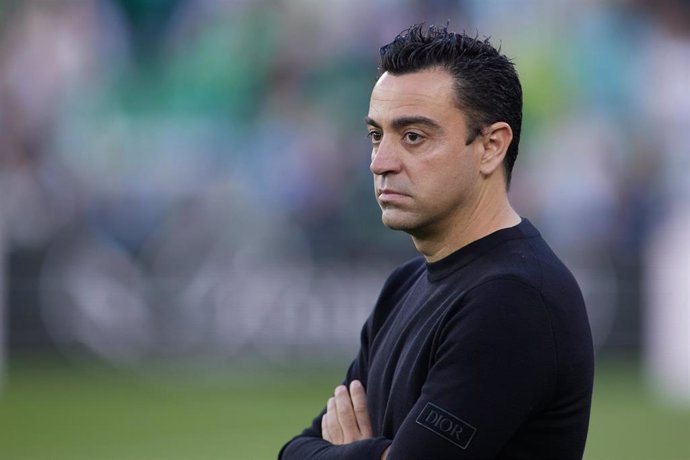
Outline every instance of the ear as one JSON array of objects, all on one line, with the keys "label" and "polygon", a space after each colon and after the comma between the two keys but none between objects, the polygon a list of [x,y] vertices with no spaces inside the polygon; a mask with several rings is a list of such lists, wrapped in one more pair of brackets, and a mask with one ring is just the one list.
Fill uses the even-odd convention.
[{"label": "ear", "polygon": [[497,170],[502,170],[501,166],[509,146],[513,137],[512,129],[506,122],[497,122],[484,129],[482,136],[482,144],[483,150],[480,162],[480,171],[485,176],[490,176]]}]

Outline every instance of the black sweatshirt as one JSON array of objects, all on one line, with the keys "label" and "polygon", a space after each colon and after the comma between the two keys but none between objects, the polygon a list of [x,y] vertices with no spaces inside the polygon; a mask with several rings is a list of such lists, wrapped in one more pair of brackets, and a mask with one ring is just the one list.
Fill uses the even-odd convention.
[{"label": "black sweatshirt", "polygon": [[389,460],[496,459],[581,459],[588,429],[593,379],[593,348],[585,306],[577,283],[529,221],[523,220],[519,225],[498,231],[472,243],[441,260],[428,264],[420,256],[395,270],[385,284],[373,312],[362,329],[360,352],[349,368],[344,384],[359,378],[366,388],[374,438],[336,447],[321,438],[321,413],[313,422],[312,426],[286,444],[279,455],[282,460],[332,459],[377,460],[390,444]]}]

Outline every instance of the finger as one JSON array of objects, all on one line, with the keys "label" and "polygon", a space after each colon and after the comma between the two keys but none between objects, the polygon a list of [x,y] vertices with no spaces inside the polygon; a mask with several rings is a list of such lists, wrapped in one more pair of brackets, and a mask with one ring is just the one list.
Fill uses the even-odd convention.
[{"label": "finger", "polygon": [[328,424],[327,428],[329,435],[331,438],[331,443],[336,444],[343,444],[343,433],[339,423],[338,418],[336,411],[336,407],[335,398],[331,397],[328,401],[327,406],[327,424]]},{"label": "finger", "polygon": [[382,454],[381,459],[382,460],[386,460],[388,459],[389,449],[390,451],[390,446],[386,448]]},{"label": "finger", "polygon": [[366,393],[363,386],[359,380],[353,380],[350,385],[350,394],[354,411],[357,424],[362,437],[367,438],[374,436],[368,412],[367,400]]},{"label": "finger", "polygon": [[323,414],[321,421],[322,438],[327,441],[332,443],[332,440],[328,431],[328,414],[327,412]]},{"label": "finger", "polygon": [[344,442],[349,443],[360,438],[360,434],[349,393],[347,389],[344,385],[339,385],[335,391],[335,401],[338,419],[343,435]]}]

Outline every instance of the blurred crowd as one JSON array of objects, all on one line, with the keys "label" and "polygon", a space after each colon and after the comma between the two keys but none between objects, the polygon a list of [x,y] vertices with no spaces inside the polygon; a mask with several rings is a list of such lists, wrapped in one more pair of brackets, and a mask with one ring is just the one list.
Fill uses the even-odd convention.
[{"label": "blurred crowd", "polygon": [[[415,253],[407,237],[384,229],[371,190],[368,143],[362,120],[376,75],[378,48],[414,22],[437,23],[491,38],[516,64],[526,94],[523,137],[511,191],[516,209],[534,222],[575,273],[586,295],[597,347],[638,352],[659,332],[645,330],[649,311],[666,308],[665,287],[659,299],[655,272],[675,263],[679,282],[688,281],[688,236],[690,146],[690,2],[686,0],[490,0],[332,0],[22,0],[0,4],[0,258],[0,291],[3,295],[5,341],[10,350],[56,345],[126,362],[167,356],[225,356],[250,351],[275,356],[337,346],[350,348],[388,270]],[[687,290],[676,296],[675,318],[688,318]],[[669,250],[661,243],[678,240]]]}]

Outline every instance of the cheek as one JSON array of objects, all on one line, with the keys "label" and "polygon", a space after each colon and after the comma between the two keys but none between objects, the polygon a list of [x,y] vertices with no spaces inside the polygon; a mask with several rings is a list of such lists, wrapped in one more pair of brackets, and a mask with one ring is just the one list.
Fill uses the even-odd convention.
[{"label": "cheek", "polygon": [[432,190],[436,192],[445,190],[450,191],[465,187],[472,179],[473,175],[478,174],[478,165],[474,163],[473,152],[470,146],[456,147],[460,140],[433,143],[426,151],[417,151],[407,164],[407,169],[412,183],[419,189]]},{"label": "cheek", "polygon": [[478,173],[477,166],[473,164],[472,160],[468,152],[463,152],[464,156],[459,154],[447,157],[441,161],[430,162],[425,168],[428,174],[422,180],[426,182],[425,187],[433,189],[433,194],[440,199],[448,199],[455,201],[459,195],[464,196],[468,194],[475,184],[475,179]]},{"label": "cheek", "polygon": [[462,178],[467,166],[457,154],[445,153],[427,157],[420,161],[419,170],[423,172],[426,180],[432,185],[435,183],[442,184],[452,183],[457,179]]}]

